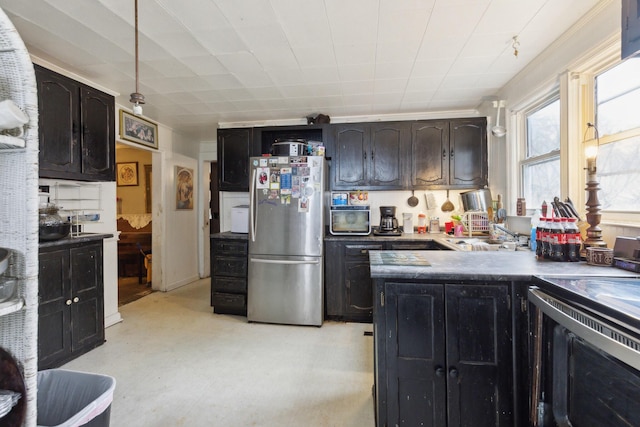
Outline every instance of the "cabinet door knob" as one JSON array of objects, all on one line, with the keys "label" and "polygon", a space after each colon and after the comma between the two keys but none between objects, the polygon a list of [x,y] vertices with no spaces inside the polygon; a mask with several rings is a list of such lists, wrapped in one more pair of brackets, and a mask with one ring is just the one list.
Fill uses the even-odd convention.
[{"label": "cabinet door knob", "polygon": [[74,297],[73,300],[74,304],[75,303],[79,302],[79,298],[78,297]]},{"label": "cabinet door knob", "polygon": [[458,370],[455,368],[451,368],[449,372],[449,376],[452,378],[457,378],[458,376]]},{"label": "cabinet door knob", "polygon": [[454,151],[452,148],[450,152],[450,157],[453,158],[454,156]]},{"label": "cabinet door knob", "polygon": [[446,372],[444,368],[440,366],[439,366],[435,369],[435,373],[437,377],[442,377],[444,376]]},{"label": "cabinet door knob", "polygon": [[66,300],[66,305],[71,305],[72,303],[73,302],[69,299],[70,300]]},{"label": "cabinet door knob", "polygon": [[361,254],[367,254],[368,252],[368,250],[366,249],[361,249]]},{"label": "cabinet door knob", "polygon": [[443,153],[442,155],[443,159],[446,159],[446,149],[443,149]]}]

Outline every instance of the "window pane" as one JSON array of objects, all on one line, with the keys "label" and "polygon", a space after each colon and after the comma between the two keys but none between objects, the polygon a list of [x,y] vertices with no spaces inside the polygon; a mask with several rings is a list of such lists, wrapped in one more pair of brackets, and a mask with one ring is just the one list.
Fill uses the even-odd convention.
[{"label": "window pane", "polygon": [[526,120],[527,136],[527,158],[529,158],[545,154],[560,148],[560,100],[555,101],[528,115]]},{"label": "window pane", "polygon": [[640,72],[640,58],[632,58],[624,62],[596,77],[597,125],[600,136],[612,134],[635,128],[640,126],[640,116],[637,112],[640,105],[640,80],[638,76]]},{"label": "window pane", "polygon": [[544,200],[548,204],[555,197],[560,195],[560,162],[559,158],[555,158],[533,164],[528,164],[523,166],[523,181],[524,195],[528,209],[540,209]]},{"label": "window pane", "polygon": [[601,190],[597,194],[603,210],[626,211],[640,211],[640,167],[640,163],[635,159],[640,159],[640,136],[600,146],[597,161],[597,175]]}]

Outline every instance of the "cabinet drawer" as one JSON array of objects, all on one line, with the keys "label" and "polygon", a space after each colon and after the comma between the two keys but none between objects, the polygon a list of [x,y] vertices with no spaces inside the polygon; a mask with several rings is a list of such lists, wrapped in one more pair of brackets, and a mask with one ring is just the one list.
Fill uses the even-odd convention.
[{"label": "cabinet drawer", "polygon": [[356,257],[364,258],[368,259],[370,249],[371,250],[383,250],[383,244],[373,244],[371,245],[345,245],[345,253],[346,257],[353,258],[358,258]]},{"label": "cabinet drawer", "polygon": [[225,255],[236,254],[240,256],[246,256],[248,252],[248,242],[242,241],[236,241],[214,240],[212,250],[214,256],[219,253],[225,253]]},{"label": "cabinet drawer", "polygon": [[216,292],[231,293],[238,293],[247,294],[247,280],[239,278],[223,277],[214,276],[212,279],[212,291]]},{"label": "cabinet drawer", "polygon": [[225,276],[246,277],[247,273],[247,257],[219,257],[214,257],[212,268],[213,269],[212,273],[217,276],[220,275]]},{"label": "cabinet drawer", "polygon": [[437,249],[437,246],[431,241],[427,241],[423,242],[391,242],[388,247],[392,250],[430,250]]},{"label": "cabinet drawer", "polygon": [[225,314],[231,314],[246,315],[246,295],[215,292],[212,297],[212,301],[214,308],[214,313]]}]

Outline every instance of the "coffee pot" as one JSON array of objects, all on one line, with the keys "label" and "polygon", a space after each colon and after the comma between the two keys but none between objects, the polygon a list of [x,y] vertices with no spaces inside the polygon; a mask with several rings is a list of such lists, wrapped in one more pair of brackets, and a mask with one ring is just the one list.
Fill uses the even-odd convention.
[{"label": "coffee pot", "polygon": [[381,206],[380,209],[381,220],[380,221],[380,231],[396,231],[398,228],[398,222],[395,216],[396,212],[396,206]]}]

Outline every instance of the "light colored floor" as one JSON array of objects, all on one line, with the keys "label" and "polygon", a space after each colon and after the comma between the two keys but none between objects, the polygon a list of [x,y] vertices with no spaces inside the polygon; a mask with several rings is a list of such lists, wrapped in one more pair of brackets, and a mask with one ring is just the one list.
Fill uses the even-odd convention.
[{"label": "light colored floor", "polygon": [[372,394],[373,374],[373,358],[372,337],[363,334],[373,329],[371,324],[326,322],[321,328],[250,323],[243,317],[213,314],[209,302],[210,280],[204,279],[168,293],[155,292],[120,308],[124,321],[106,329],[106,344],[61,367],[67,369],[107,374],[115,377],[117,382],[111,413],[111,427],[138,426],[209,426],[241,427],[251,426],[360,427],[375,426]]}]

